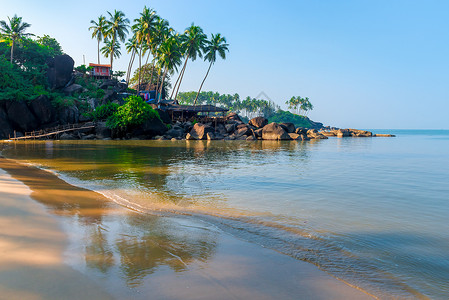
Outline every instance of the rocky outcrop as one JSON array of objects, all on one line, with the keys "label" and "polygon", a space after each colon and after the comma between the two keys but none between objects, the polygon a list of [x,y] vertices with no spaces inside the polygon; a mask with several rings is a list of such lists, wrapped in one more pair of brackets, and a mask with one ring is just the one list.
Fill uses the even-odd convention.
[{"label": "rocky outcrop", "polygon": [[153,137],[157,135],[163,135],[168,130],[165,124],[158,118],[156,118],[148,120],[141,125],[140,128],[143,132],[143,134],[147,137]]},{"label": "rocky outcrop", "polygon": [[56,111],[48,97],[44,95],[41,95],[35,99],[30,102],[29,107],[31,111],[37,119],[38,120],[40,124],[46,124],[50,123],[54,121],[56,116]]},{"label": "rocky outcrop", "polygon": [[262,117],[256,117],[252,119],[251,119],[248,124],[258,129],[261,128],[262,128],[268,124],[268,120],[266,118]]},{"label": "rocky outcrop", "polygon": [[280,125],[276,123],[272,123],[265,126],[262,131],[262,139],[267,140],[289,140],[291,139],[287,132]]},{"label": "rocky outcrop", "polygon": [[70,56],[66,55],[60,55],[50,59],[46,61],[48,66],[47,75],[48,82],[50,88],[53,89],[63,88],[67,86],[71,82],[73,73],[74,61]]},{"label": "rocky outcrop", "polygon": [[199,123],[198,123],[196,124],[195,124],[190,132],[190,136],[194,138],[195,139],[200,140],[207,139],[207,133],[214,133],[215,129],[211,126]]},{"label": "rocky outcrop", "polygon": [[280,123],[279,125],[284,128],[285,131],[287,131],[287,133],[295,133],[295,131],[296,129],[294,124],[292,123]]},{"label": "rocky outcrop", "polygon": [[78,108],[74,105],[73,106],[65,107],[59,110],[59,123],[63,125],[66,124],[71,124],[78,123],[79,121],[79,112]]},{"label": "rocky outcrop", "polygon": [[10,102],[7,106],[7,114],[11,124],[20,131],[25,132],[34,130],[38,127],[39,123],[28,107],[25,102],[13,101],[15,102]]},{"label": "rocky outcrop", "polygon": [[14,131],[10,123],[9,123],[7,114],[4,109],[4,108],[0,106],[0,139],[6,139],[13,135],[14,133]]},{"label": "rocky outcrop", "polygon": [[77,84],[73,84],[64,88],[63,91],[67,96],[71,96],[77,93],[81,93],[84,89],[81,85]]}]

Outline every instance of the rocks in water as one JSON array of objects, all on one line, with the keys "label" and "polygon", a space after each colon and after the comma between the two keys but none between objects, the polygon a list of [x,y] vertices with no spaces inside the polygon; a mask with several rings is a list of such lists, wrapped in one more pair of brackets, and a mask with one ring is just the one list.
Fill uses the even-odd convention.
[{"label": "rocks in water", "polygon": [[362,130],[352,129],[348,129],[351,135],[351,136],[356,137],[372,137],[372,132]]},{"label": "rocks in water", "polygon": [[59,138],[59,140],[75,140],[77,139],[73,134],[67,133],[63,133]]},{"label": "rocks in water", "polygon": [[51,102],[49,98],[45,95],[41,95],[30,102],[29,107],[31,111],[37,119],[40,124],[46,124],[50,123],[54,121],[56,117],[56,111]]},{"label": "rocks in water", "polygon": [[167,132],[167,128],[165,124],[158,118],[154,118],[150,120],[148,120],[141,125],[140,128],[142,130],[142,134],[146,136],[151,137],[158,135],[162,135]]},{"label": "rocks in water", "polygon": [[245,124],[241,124],[244,125],[240,127],[238,126],[234,133],[236,137],[252,135],[252,130]]},{"label": "rocks in water", "polygon": [[288,133],[295,133],[295,131],[296,129],[294,124],[292,123],[280,123],[279,125],[284,128],[284,130]]},{"label": "rocks in water", "polygon": [[231,133],[235,131],[236,127],[236,124],[226,124],[225,127],[227,133]]},{"label": "rocks in water", "polygon": [[190,133],[187,133],[186,138],[186,140],[196,140],[195,136],[194,138]]},{"label": "rocks in water", "polygon": [[262,134],[262,139],[267,140],[289,140],[291,139],[287,132],[280,125],[276,123],[271,123],[263,127]]},{"label": "rocks in water", "polygon": [[329,137],[325,136],[319,132],[315,129],[309,129],[307,132],[307,137],[310,139],[329,139],[327,138]]},{"label": "rocks in water", "polygon": [[190,134],[193,138],[198,140],[202,140],[207,138],[207,133],[214,133],[215,129],[211,126],[199,123],[198,123],[196,124],[195,124],[190,132]]},{"label": "rocks in water", "polygon": [[182,129],[178,128],[173,128],[169,130],[166,133],[167,136],[174,137],[174,138],[178,137],[182,137],[184,133],[184,131]]},{"label": "rocks in water", "polygon": [[106,122],[97,122],[95,128],[95,133],[98,138],[101,139],[111,138],[112,137],[112,133],[111,129],[106,126]]},{"label": "rocks in water", "polygon": [[256,117],[252,119],[251,119],[248,124],[252,126],[253,126],[258,129],[262,128],[268,124],[268,120],[266,118],[262,117]]},{"label": "rocks in water", "polygon": [[374,134],[373,137],[395,137],[395,135],[391,134]]},{"label": "rocks in water", "polygon": [[48,68],[47,73],[47,77],[50,89],[54,89],[63,88],[72,80],[73,69],[74,65],[74,61],[69,55],[63,54],[65,55],[59,55],[49,59],[47,61]]},{"label": "rocks in water", "polygon": [[214,140],[216,139],[214,133],[211,132],[207,132],[206,137],[207,140]]},{"label": "rocks in water", "polygon": [[256,138],[252,135],[249,136],[245,139],[248,141],[254,141],[258,139]]},{"label": "rocks in water", "polygon": [[38,121],[25,103],[25,102],[20,101],[9,102],[9,104],[7,107],[7,114],[11,124],[15,127],[22,131],[27,132],[37,129],[39,123]]},{"label": "rocks in water", "polygon": [[303,135],[307,135],[307,133],[308,129],[302,127],[298,127],[297,129],[296,127],[295,133]]},{"label": "rocks in water", "polygon": [[259,128],[261,129],[254,130],[253,132],[256,138],[262,138],[262,134],[263,128]]}]

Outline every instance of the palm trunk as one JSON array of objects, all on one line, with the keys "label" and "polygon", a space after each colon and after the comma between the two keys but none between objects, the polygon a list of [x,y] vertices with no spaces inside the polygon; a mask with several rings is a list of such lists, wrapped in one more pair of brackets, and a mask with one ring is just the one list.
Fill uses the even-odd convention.
[{"label": "palm trunk", "polygon": [[163,75],[160,87],[159,88],[159,94],[163,93],[162,92],[163,86],[163,84],[165,80],[166,75],[168,71],[168,69],[166,68]]},{"label": "palm trunk", "polygon": [[12,41],[11,52],[10,59],[11,65],[13,63],[13,59],[14,45],[14,38]]},{"label": "palm trunk", "polygon": [[98,38],[98,45],[97,43],[98,53],[98,64],[100,64],[100,41]]},{"label": "palm trunk", "polygon": [[154,67],[154,60],[153,58],[151,70],[150,81],[150,89],[151,89],[153,77]]},{"label": "palm trunk", "polygon": [[128,85],[129,83],[129,82],[131,74],[130,75],[132,67],[134,60],[135,55],[135,51],[133,48],[133,52],[132,52],[128,68],[126,83],[127,82]]},{"label": "palm trunk", "polygon": [[189,53],[186,58],[186,59],[183,69],[177,90],[175,95],[175,99],[174,99],[176,102],[178,92],[184,75],[187,63],[189,58]]},{"label": "palm trunk", "polygon": [[139,65],[138,82],[138,92],[140,92],[141,86],[141,74],[142,68],[141,63],[142,51],[142,47],[141,45],[139,56]]},{"label": "palm trunk", "polygon": [[157,98],[157,93],[159,89],[159,85],[160,77],[161,73],[160,75],[162,69],[160,68],[158,71],[158,75],[156,89],[156,96]]},{"label": "palm trunk", "polygon": [[200,86],[199,90],[194,101],[194,105],[196,105],[197,100],[200,93],[203,85],[208,75],[210,70],[213,63],[214,62],[211,62],[205,77],[202,82]]},{"label": "palm trunk", "polygon": [[183,76],[185,69],[185,65],[184,65],[181,71],[173,88],[172,93],[170,97],[170,99],[173,99],[173,95],[174,95],[176,90],[178,86],[178,82],[179,83],[181,82],[179,81]]}]

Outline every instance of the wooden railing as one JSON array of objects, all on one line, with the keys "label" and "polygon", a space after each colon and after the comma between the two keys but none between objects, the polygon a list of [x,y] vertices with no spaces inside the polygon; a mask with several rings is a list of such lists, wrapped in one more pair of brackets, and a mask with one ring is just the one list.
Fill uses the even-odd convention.
[{"label": "wooden railing", "polygon": [[56,127],[44,129],[36,131],[29,132],[25,132],[24,136],[17,137],[14,131],[14,137],[10,137],[10,140],[20,140],[33,139],[48,138],[54,135],[58,135],[64,133],[74,131],[87,129],[91,129],[95,128],[95,124],[91,122],[87,123],[82,123],[74,124],[60,125]]}]

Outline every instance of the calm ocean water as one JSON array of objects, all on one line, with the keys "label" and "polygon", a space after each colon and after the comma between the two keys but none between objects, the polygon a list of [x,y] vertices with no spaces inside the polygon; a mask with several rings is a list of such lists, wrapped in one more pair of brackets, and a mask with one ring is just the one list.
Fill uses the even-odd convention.
[{"label": "calm ocean water", "polygon": [[182,141],[83,141],[20,143],[0,145],[4,155],[56,171],[62,178],[73,184],[95,190],[119,203],[145,212],[186,213],[210,223],[236,236],[314,264],[337,277],[381,297],[448,299],[449,292],[449,130],[375,130],[376,133],[394,133],[397,138],[335,138],[310,142]]}]

